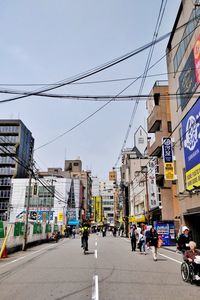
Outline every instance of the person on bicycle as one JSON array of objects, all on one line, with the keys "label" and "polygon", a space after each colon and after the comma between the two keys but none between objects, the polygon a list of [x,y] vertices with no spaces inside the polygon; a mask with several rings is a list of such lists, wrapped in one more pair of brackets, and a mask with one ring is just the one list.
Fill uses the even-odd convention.
[{"label": "person on bicycle", "polygon": [[84,241],[85,243],[85,245],[86,249],[84,250],[88,251],[88,244],[89,230],[89,226],[86,224],[85,223],[81,229],[81,247],[85,246],[84,245]]},{"label": "person on bicycle", "polygon": [[[200,280],[200,251],[196,249],[196,243],[190,240],[189,245],[190,250],[186,250],[184,254],[184,261],[189,262],[187,263],[192,263],[194,271],[194,275],[196,280]],[[199,257],[199,259],[197,258],[195,257]]]}]

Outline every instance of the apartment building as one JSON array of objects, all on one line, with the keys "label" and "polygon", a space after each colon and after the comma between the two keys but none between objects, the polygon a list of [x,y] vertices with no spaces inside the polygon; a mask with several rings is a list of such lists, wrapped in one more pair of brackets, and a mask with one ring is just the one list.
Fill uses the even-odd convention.
[{"label": "apartment building", "polygon": [[8,220],[9,202],[11,186],[11,178],[27,178],[28,174],[27,168],[29,167],[34,145],[34,140],[31,133],[21,120],[0,120],[0,220]]},{"label": "apartment building", "polygon": [[[148,156],[153,158],[150,162],[154,164],[154,171],[155,181],[150,179],[152,179],[152,175],[148,174],[148,179],[149,191],[153,189],[153,193],[149,192],[149,201],[150,217],[151,221],[174,220],[179,223],[179,208],[177,199],[175,196],[176,182],[172,180],[167,180],[165,175],[162,150],[163,138],[166,138],[170,136],[172,132],[171,117],[169,94],[169,89],[167,81],[156,81],[151,91],[147,100],[147,107],[148,113],[147,124],[147,128],[149,135],[148,146],[147,148]],[[179,227],[178,223],[175,227]]]},{"label": "apartment building", "polygon": [[167,64],[169,76],[169,83],[170,103],[172,127],[174,142],[174,151],[176,158],[176,165],[177,183],[176,196],[179,202],[180,210],[180,215],[181,225],[186,224],[192,231],[194,240],[200,244],[200,153],[200,101],[199,94],[200,90],[199,86],[200,80],[200,29],[199,25],[200,9],[200,5],[199,1],[181,1],[181,2],[173,28],[166,50],[167,54]]}]

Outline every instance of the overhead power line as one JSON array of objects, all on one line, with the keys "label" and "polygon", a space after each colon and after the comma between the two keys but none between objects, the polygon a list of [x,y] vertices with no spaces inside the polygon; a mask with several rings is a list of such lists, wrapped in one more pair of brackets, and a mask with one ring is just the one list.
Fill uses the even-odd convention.
[{"label": "overhead power line", "polygon": [[[50,94],[41,94],[40,98],[41,97],[48,97],[56,99],[66,100],[87,101],[93,101],[97,102],[102,101],[108,101],[109,99],[113,99],[113,102],[119,102],[124,101],[122,102],[129,101],[133,101],[137,100],[137,99],[145,101],[150,100],[155,96],[153,95],[146,94],[128,95],[122,95],[118,96],[112,95],[80,95]],[[170,98],[179,96],[194,95],[198,95],[199,93],[200,92],[196,92],[192,93],[170,93],[160,94],[161,100],[166,100],[163,98],[168,98],[170,95]],[[0,93],[16,94],[20,94],[24,93],[22,91],[18,92],[10,90],[5,91],[1,90],[0,89]]]},{"label": "overhead power line", "polygon": [[[142,75],[142,79],[139,90],[138,95],[140,96],[142,93],[147,75],[150,68],[150,65],[153,54],[155,44],[157,40],[158,34],[161,24],[165,10],[167,2],[167,0],[162,0],[155,28],[152,41],[152,44],[149,50],[149,52],[146,63],[144,71]],[[139,105],[139,99],[137,99],[134,105],[131,116],[128,126],[123,143],[121,149],[114,167],[116,167],[120,159],[122,152],[125,147],[132,127],[133,121],[134,120],[138,105]]]},{"label": "overhead power line", "polygon": [[[28,92],[28,94],[7,99],[2,100],[0,101],[1,103],[5,103],[22,99],[27,97],[34,96],[39,93],[42,93],[50,91],[76,82],[96,74],[101,72],[118,64],[138,54],[152,46],[162,41],[168,37],[170,36],[171,32],[169,32],[156,39],[152,44],[152,42],[145,44],[145,45],[138,48],[121,56],[92,69],[69,78],[58,82],[53,86],[48,86],[43,88]],[[175,30],[179,30],[189,23],[193,21],[189,19],[189,21],[182,25],[178,28]]]},{"label": "overhead power line", "polygon": [[[112,79],[103,80],[89,81],[77,82],[71,84],[73,85],[80,85],[97,84],[108,83],[117,82],[128,81],[136,79],[139,75],[138,76],[132,77],[128,77]],[[53,83],[0,83],[0,86],[4,87],[8,86],[9,87],[21,87],[42,86],[55,86],[55,84]],[[145,77],[147,78],[155,77],[166,76],[172,74],[174,74],[174,72],[162,72],[164,73],[160,73],[150,74]],[[183,70],[177,70],[176,73],[181,73],[182,71],[186,71],[190,69],[185,69]],[[145,76],[141,76],[142,79]],[[194,68],[189,68],[192,69]]]},{"label": "overhead power line", "polygon": [[[100,111],[105,107],[111,103],[115,98],[111,99],[99,108],[77,123],[69,129],[52,139],[35,149],[35,151],[45,147],[54,142],[62,137],[75,129],[87,121],[96,114]],[[141,76],[138,77],[134,80],[122,90],[114,97],[116,97],[120,95],[131,86],[139,79],[144,75],[142,73]],[[148,70],[150,70],[154,67],[162,60],[166,57],[166,53],[152,65],[150,66]],[[188,35],[173,47],[170,51],[171,51],[177,47],[185,38],[187,38],[189,34]],[[196,26],[192,32],[194,32],[199,25],[197,27]],[[120,157],[118,157],[118,162],[120,158]],[[117,163],[114,164],[117,165]],[[121,152],[120,155],[121,156]]]}]

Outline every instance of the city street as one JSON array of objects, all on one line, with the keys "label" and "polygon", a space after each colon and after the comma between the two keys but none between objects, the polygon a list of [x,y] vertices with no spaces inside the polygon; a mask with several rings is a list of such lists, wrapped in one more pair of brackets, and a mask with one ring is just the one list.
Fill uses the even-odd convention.
[{"label": "city street", "polygon": [[180,273],[181,255],[165,249],[160,249],[157,263],[153,261],[151,250],[146,256],[137,252],[132,252],[129,240],[125,238],[113,237],[109,235],[103,237],[92,234],[89,240],[89,251],[85,256],[80,246],[80,240],[78,236],[76,239],[63,239],[56,243],[40,245],[29,249],[25,252],[20,252],[9,255],[9,258],[0,260],[0,283],[1,299],[13,299],[17,300],[34,299],[52,299],[56,300],[67,299],[77,300],[92,299],[111,300],[118,299],[199,299],[199,295],[200,287],[183,282]]}]

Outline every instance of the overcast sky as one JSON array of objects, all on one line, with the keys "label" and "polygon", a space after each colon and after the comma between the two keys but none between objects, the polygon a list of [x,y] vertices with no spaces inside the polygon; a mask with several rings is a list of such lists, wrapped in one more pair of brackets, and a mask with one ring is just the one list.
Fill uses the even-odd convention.
[{"label": "overcast sky", "polygon": [[[39,87],[6,86],[1,84],[41,84],[54,83],[83,72],[106,62],[135,49],[151,41],[152,39],[161,3],[161,0],[46,0],[9,0],[0,2],[0,58],[1,62],[0,75],[0,89],[10,89],[33,90]],[[53,143],[35,152],[35,158],[42,170],[48,167],[64,167],[64,159],[75,159],[79,156],[83,162],[84,169],[91,169],[94,175],[106,180],[108,172],[113,166],[117,159],[126,133],[134,102],[111,103],[82,125]],[[20,118],[31,131],[35,140],[35,149],[71,128],[103,104],[98,102],[85,102],[37,97],[31,97],[0,105],[0,119]],[[147,50],[110,69],[84,80],[92,81],[133,77],[140,75],[144,70],[146,59],[148,54]],[[116,95],[130,83],[130,80],[111,83],[69,85],[51,92],[78,95]],[[159,36],[172,30],[181,0],[168,0],[166,9],[160,29]],[[141,101],[139,105],[126,147],[133,147],[133,134],[140,124],[146,128],[146,108],[145,101]],[[155,47],[152,64],[165,54],[167,39]],[[142,94],[148,94],[156,80],[165,80],[166,76],[148,77]],[[166,72],[166,63],[165,59],[149,72],[155,74]],[[140,82],[139,80],[124,93],[124,95],[137,95],[139,88]],[[0,100],[11,97],[2,93]]]}]

